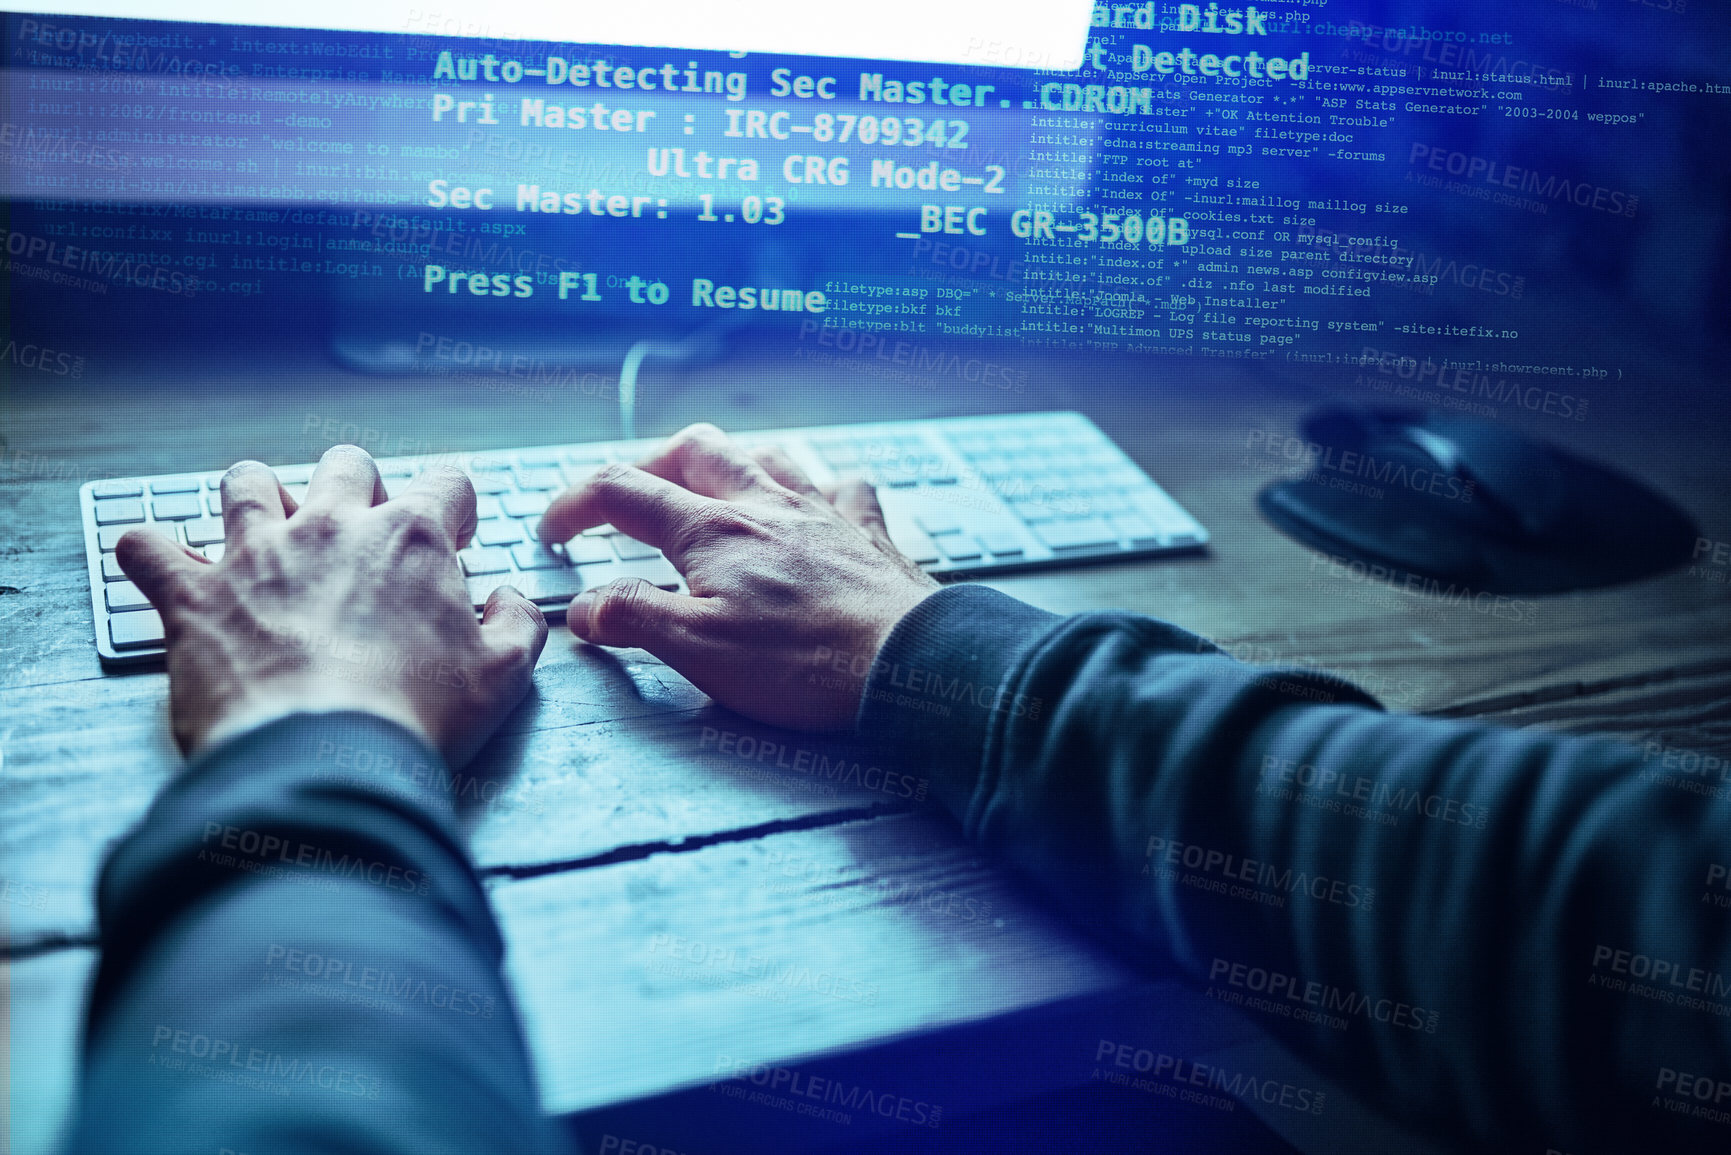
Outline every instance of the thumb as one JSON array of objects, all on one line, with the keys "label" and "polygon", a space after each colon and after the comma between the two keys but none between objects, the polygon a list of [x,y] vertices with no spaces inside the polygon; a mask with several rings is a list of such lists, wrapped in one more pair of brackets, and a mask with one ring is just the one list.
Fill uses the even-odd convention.
[{"label": "thumb", "polygon": [[576,636],[587,642],[606,646],[643,648],[666,661],[672,644],[694,626],[697,613],[696,601],[689,596],[662,590],[642,578],[619,578],[607,585],[586,591],[574,600],[567,613],[567,621]]},{"label": "thumb", "polygon": [[491,648],[509,658],[525,671],[532,670],[537,663],[548,636],[548,628],[543,612],[513,587],[502,585],[492,591],[483,609],[481,620],[482,636]]}]

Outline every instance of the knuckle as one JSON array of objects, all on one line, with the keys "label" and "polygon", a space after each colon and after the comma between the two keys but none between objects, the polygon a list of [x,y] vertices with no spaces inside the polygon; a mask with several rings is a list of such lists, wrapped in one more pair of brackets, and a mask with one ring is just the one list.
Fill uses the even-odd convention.
[{"label": "knuckle", "polygon": [[321,457],[321,461],[347,459],[356,464],[364,462],[369,464],[374,460],[367,450],[350,443],[339,443],[328,448]]},{"label": "knuckle", "polygon": [[399,509],[395,514],[396,529],[406,544],[416,546],[439,543],[444,540],[443,527],[430,511],[418,505]]},{"label": "knuckle", "polygon": [[290,539],[300,545],[308,546],[328,544],[336,539],[342,528],[337,518],[328,512],[317,510],[304,511],[291,522],[289,530]]},{"label": "knuckle", "polygon": [[450,488],[472,490],[472,483],[468,474],[457,466],[447,463],[437,463],[426,467],[421,472],[421,477],[428,483]]},{"label": "knuckle", "polygon": [[609,488],[621,485],[638,472],[634,466],[616,462],[604,465],[591,477],[590,485],[600,488]]},{"label": "knuckle", "polygon": [[635,578],[619,578],[605,588],[591,609],[591,624],[604,634],[634,630],[645,621],[645,607],[647,583]]}]

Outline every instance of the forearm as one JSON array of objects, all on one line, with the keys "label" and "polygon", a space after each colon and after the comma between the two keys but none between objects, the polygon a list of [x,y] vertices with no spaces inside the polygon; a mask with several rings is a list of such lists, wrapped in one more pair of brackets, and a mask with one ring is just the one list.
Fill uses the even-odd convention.
[{"label": "forearm", "polygon": [[[1517,1142],[1586,1151],[1664,1130],[1676,1117],[1648,1105],[1662,1070],[1731,1071],[1725,1018],[1660,1006],[1588,983],[1617,965],[1603,948],[1679,960],[1716,975],[1731,969],[1724,920],[1701,915],[1698,885],[1722,848],[1728,808],[1636,784],[1634,753],[1616,745],[1381,714],[1363,694],[1330,679],[1254,670],[1221,657],[1189,634],[1150,620],[1103,614],[1061,622],[982,589],[951,589],[909,614],[885,647],[860,719],[866,731],[896,736],[974,837],[1026,870],[1102,933],[1132,936],[1149,957],[1254,1008],[1256,1019],[1394,1110],[1487,1145]],[[955,701],[888,691],[912,672],[939,688],[952,676],[993,686]],[[1719,1128],[1693,1121],[1675,1142],[1700,1143]]]},{"label": "forearm", "polygon": [[556,1137],[539,1114],[525,1048],[498,969],[503,946],[459,841],[443,761],[397,726],[364,714],[288,718],[242,736],[202,757],[165,792],[141,827],[116,849],[104,871],[99,898],[104,951],[87,1022],[82,1098],[70,1146],[77,1151],[249,1150],[298,1151],[553,1150]]}]

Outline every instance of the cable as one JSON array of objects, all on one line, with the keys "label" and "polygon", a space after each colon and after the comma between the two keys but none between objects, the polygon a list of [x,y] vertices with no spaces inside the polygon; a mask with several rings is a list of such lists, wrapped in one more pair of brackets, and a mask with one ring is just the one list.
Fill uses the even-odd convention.
[{"label": "cable", "polygon": [[621,439],[635,440],[636,383],[642,363],[650,356],[666,357],[678,361],[690,360],[706,353],[713,353],[725,328],[721,326],[707,326],[678,341],[650,339],[639,340],[629,347],[620,370],[618,393]]}]

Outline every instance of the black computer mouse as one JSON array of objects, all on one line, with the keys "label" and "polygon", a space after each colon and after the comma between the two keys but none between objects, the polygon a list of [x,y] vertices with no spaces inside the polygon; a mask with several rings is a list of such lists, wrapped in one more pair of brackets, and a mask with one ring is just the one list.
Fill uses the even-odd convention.
[{"label": "black computer mouse", "polygon": [[1303,478],[1271,484],[1258,497],[1264,516],[1288,534],[1329,555],[1382,568],[1394,582],[1429,590],[1440,586],[1503,594],[1556,592],[1615,584],[1663,571],[1688,561],[1697,535],[1695,523],[1675,504],[1627,474],[1479,418],[1405,408],[1334,405],[1315,411],[1301,423],[1309,471]]}]

